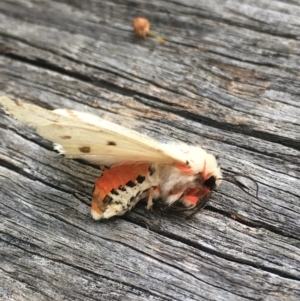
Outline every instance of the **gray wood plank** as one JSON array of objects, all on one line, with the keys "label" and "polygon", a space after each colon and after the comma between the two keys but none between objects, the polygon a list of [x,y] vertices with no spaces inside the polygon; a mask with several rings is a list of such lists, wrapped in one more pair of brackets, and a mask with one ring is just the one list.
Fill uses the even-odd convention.
[{"label": "gray wood plank", "polygon": [[[208,206],[190,220],[186,220],[183,213],[147,212],[142,203],[125,216],[102,222],[94,222],[88,213],[93,183],[100,173],[99,169],[84,162],[64,159],[52,150],[52,144],[38,136],[33,129],[10,118],[0,109],[0,198],[1,202],[0,297],[4,300],[300,300],[300,162],[299,47],[300,7],[298,1],[195,1],[95,1],[35,1],[3,0],[0,4],[0,93],[22,101],[31,102],[49,109],[63,107],[89,112],[137,130],[162,141],[177,140],[200,145],[217,155],[224,173],[247,173],[259,183],[259,200],[248,196],[230,183],[224,183],[214,194]],[[165,46],[154,39],[139,40],[132,35],[131,21],[136,15],[150,18],[153,30],[167,39]]]}]

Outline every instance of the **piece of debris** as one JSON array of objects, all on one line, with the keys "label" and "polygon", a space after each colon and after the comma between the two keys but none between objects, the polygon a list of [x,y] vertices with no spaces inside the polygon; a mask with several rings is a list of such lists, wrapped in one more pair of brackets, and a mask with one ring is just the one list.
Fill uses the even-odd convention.
[{"label": "piece of debris", "polygon": [[147,18],[138,17],[133,19],[133,27],[135,35],[140,38],[146,38],[147,34],[148,35],[155,38],[160,42],[162,43],[166,43],[166,40],[160,36],[150,30],[150,23]]}]

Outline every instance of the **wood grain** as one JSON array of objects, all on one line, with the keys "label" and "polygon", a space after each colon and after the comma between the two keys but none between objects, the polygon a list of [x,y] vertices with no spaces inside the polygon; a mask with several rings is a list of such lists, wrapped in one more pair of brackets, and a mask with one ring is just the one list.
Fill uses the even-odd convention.
[{"label": "wood grain", "polygon": [[[90,0],[82,1],[2,0],[0,4],[0,93],[21,101],[30,102],[49,109],[63,107],[89,112],[144,133],[161,141],[178,140],[200,145],[219,157],[219,161],[225,174],[243,173],[251,175],[259,183],[259,201],[249,196],[231,184],[224,182],[214,194],[208,206],[190,220],[186,220],[183,213],[147,212],[141,203],[130,214],[103,222],[94,222],[88,213],[93,182],[100,174],[99,169],[84,162],[65,159],[53,151],[52,144],[38,136],[33,129],[9,117],[0,108],[0,212],[1,216],[0,279],[0,300],[288,300],[300,300],[300,107],[298,99],[300,94],[300,4],[296,1],[240,0],[218,1],[187,0],[163,1],[102,1]],[[164,45],[149,37],[142,41],[133,35],[131,22],[136,15],[149,18],[153,30],[165,38],[168,42]]]}]

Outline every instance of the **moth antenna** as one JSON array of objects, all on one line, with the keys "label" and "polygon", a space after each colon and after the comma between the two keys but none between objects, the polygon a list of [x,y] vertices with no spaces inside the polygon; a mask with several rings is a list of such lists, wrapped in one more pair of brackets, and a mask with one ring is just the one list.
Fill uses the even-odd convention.
[{"label": "moth antenna", "polygon": [[[236,185],[237,186],[247,194],[252,197],[257,198],[255,199],[259,200],[258,195],[259,187],[257,181],[255,180],[251,177],[247,175],[243,174],[234,174],[236,175],[231,175],[221,178],[220,179],[225,181]],[[255,184],[256,188],[256,194],[255,196],[247,191],[245,188],[249,188],[248,187],[239,181],[236,177],[242,177],[246,178],[250,180]]]}]

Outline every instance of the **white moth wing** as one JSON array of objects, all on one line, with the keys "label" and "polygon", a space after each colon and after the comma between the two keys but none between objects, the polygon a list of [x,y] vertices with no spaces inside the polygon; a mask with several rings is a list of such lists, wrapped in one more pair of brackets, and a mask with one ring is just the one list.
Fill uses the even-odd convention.
[{"label": "white moth wing", "polygon": [[170,164],[176,162],[185,162],[180,152],[172,151],[169,145],[159,143],[155,140],[91,114],[65,109],[60,109],[52,111],[30,104],[14,101],[6,97],[0,97],[0,102],[3,106],[6,113],[19,120],[35,127],[38,134],[54,143],[55,149],[64,154],[68,158],[80,158],[95,163],[109,165],[129,161],[135,162],[143,161]]}]

